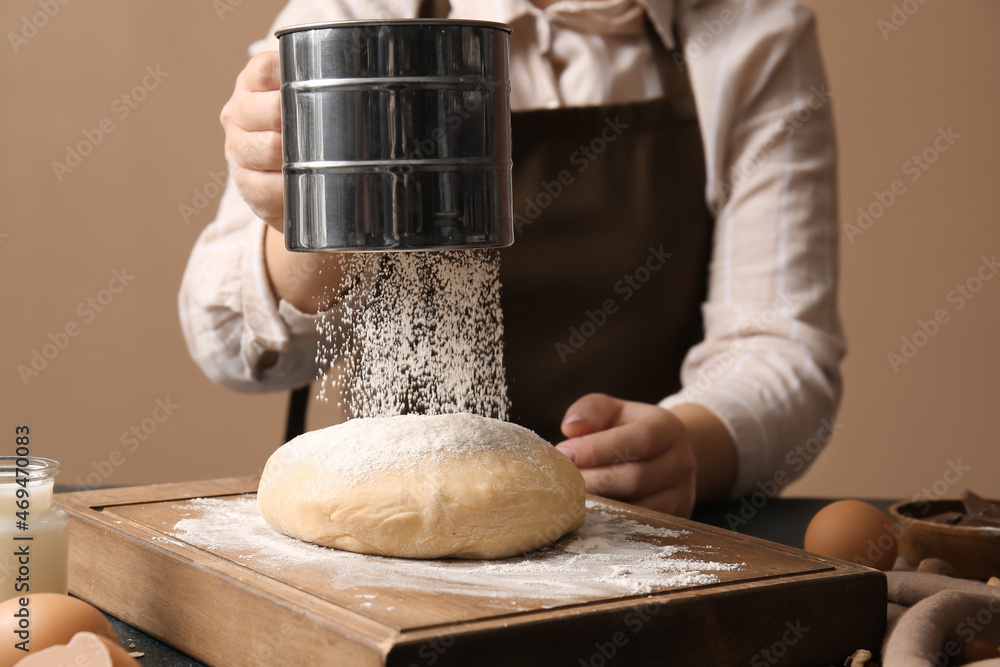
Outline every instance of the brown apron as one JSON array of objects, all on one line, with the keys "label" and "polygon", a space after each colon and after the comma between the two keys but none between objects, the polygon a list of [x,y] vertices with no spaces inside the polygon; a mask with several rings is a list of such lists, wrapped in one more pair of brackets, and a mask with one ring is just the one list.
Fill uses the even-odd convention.
[{"label": "brown apron", "polygon": [[505,328],[505,353],[512,420],[553,441],[562,440],[558,427],[569,405],[588,392],[601,392],[624,399],[655,403],[680,388],[679,369],[685,353],[703,337],[700,307],[706,295],[713,221],[705,205],[705,167],[700,134],[687,81],[664,56],[665,99],[617,106],[557,109],[514,113],[512,119],[515,229],[515,245],[501,251],[502,302]]},{"label": "brown apron", "polygon": [[[647,21],[651,42],[657,46],[666,99],[625,105],[520,112],[512,115],[515,244],[500,251],[508,390],[512,405],[510,419],[555,442],[561,439],[559,427],[568,405],[588,392],[601,392],[625,399],[655,403],[680,388],[679,369],[686,351],[703,337],[700,307],[706,295],[713,221],[704,200],[706,174],[701,140],[689,83]],[[451,12],[447,0],[424,0],[420,16],[445,18]]]}]

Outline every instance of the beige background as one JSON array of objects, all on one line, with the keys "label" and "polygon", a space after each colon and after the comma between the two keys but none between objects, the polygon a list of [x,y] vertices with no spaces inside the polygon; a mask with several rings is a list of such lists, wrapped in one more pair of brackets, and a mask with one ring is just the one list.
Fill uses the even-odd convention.
[{"label": "beige background", "polygon": [[[245,59],[246,45],[264,34],[282,4],[232,0],[128,3],[7,0],[0,9],[1,157],[0,281],[4,316],[0,450],[13,451],[15,424],[30,424],[34,453],[63,461],[63,484],[133,484],[252,474],[281,441],[286,396],[242,396],[212,385],[189,359],[177,321],[176,293],[191,245],[213,215],[218,198],[212,176],[225,168],[218,114]],[[804,478],[785,490],[792,495],[906,498],[922,491],[955,494],[965,486],[1000,496],[1000,448],[996,444],[1000,339],[997,333],[1000,280],[987,282],[960,311],[948,299],[949,290],[975,276],[983,258],[1000,251],[995,205],[1000,149],[1000,43],[995,38],[1000,6],[992,0],[895,2],[917,10],[884,38],[878,21],[892,21],[893,3],[886,0],[810,0],[819,21],[840,135],[842,224],[856,224],[858,206],[868,208],[898,178],[905,189],[885,213],[851,242],[842,234],[842,309],[851,348],[845,367],[847,390],[838,435]],[[894,371],[886,357],[941,308],[949,318],[909,362]],[[932,145],[941,128],[960,136],[915,183],[904,170],[906,162]],[[26,385],[17,370],[68,327],[77,334]],[[102,141],[71,171],[58,180],[51,163],[66,161],[66,146],[86,140],[84,132]],[[146,78],[152,89],[126,116],[121,98]],[[132,279],[116,294],[102,291],[122,268]],[[144,440],[122,445],[123,434],[145,422]],[[91,311],[86,299],[105,299],[101,312]],[[185,221],[180,206],[203,207]],[[45,1],[59,12],[42,21]],[[22,33],[27,43],[12,44],[10,34]],[[167,74],[157,84],[146,68]],[[172,405],[170,414],[156,410],[158,401]],[[314,411],[313,427],[328,418]],[[24,29],[37,14],[38,30]]]}]

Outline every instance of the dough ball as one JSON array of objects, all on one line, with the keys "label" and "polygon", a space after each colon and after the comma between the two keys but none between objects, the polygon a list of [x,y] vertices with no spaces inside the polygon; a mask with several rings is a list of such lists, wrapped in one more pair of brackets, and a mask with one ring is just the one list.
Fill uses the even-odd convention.
[{"label": "dough ball", "polygon": [[354,552],[411,558],[452,557],[486,559],[509,557],[547,545],[582,525],[585,512],[585,483],[572,462],[534,432],[510,423],[465,413],[430,416],[417,415],[357,419],[299,436],[275,451],[264,468],[258,491],[258,506],[266,522],[281,533],[312,543]]}]

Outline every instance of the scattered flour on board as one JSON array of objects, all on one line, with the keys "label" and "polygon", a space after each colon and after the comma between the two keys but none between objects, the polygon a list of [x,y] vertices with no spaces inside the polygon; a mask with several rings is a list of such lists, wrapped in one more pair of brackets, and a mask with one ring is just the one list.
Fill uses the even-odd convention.
[{"label": "scattered flour on board", "polygon": [[325,400],[328,389],[337,396],[352,417],[384,417],[402,414],[438,414],[468,412],[504,420],[509,412],[503,356],[503,326],[500,299],[499,256],[495,249],[423,252],[357,253],[338,256],[344,279],[335,291],[343,296],[316,322],[319,339],[316,361],[320,375],[319,397]]},{"label": "scattered flour on board", "polygon": [[311,577],[325,579],[333,589],[385,589],[461,594],[491,598],[528,599],[551,602],[584,597],[638,595],[673,587],[705,585],[720,582],[714,572],[739,570],[743,564],[702,560],[695,551],[703,548],[662,543],[682,536],[683,532],[654,527],[631,520],[589,500],[585,526],[547,548],[518,557],[489,561],[441,560],[413,560],[364,555],[322,547],[290,538],[270,528],[260,515],[254,497],[230,498],[194,499],[178,507],[194,515],[176,522],[171,536],[236,561],[253,560],[255,569],[279,577],[291,562],[308,566]]}]

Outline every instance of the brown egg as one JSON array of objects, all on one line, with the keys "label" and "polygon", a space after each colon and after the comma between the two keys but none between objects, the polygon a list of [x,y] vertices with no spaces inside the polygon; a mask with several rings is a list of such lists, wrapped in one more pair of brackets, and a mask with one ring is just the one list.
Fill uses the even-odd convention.
[{"label": "brown egg", "polygon": [[845,500],[835,502],[825,507],[816,514],[809,524],[805,534],[804,547],[806,551],[851,562],[885,571],[892,569],[897,555],[897,543],[892,522],[879,510],[870,504],[855,500]]},{"label": "brown egg", "polygon": [[[32,653],[54,645],[67,644],[77,632],[91,632],[118,641],[109,621],[98,609],[79,599],[55,593],[38,593],[9,599],[0,604],[0,636],[11,639],[0,642],[0,667],[11,667],[19,660]],[[19,649],[16,645],[27,640],[28,653]],[[28,601],[26,606],[21,605],[22,600]]]},{"label": "brown egg", "polygon": [[45,667],[77,665],[86,665],[90,667],[139,667],[139,663],[114,641],[106,637],[89,632],[81,632],[74,635],[69,644],[51,646],[36,653],[32,652],[30,656],[17,663],[17,667]]}]

